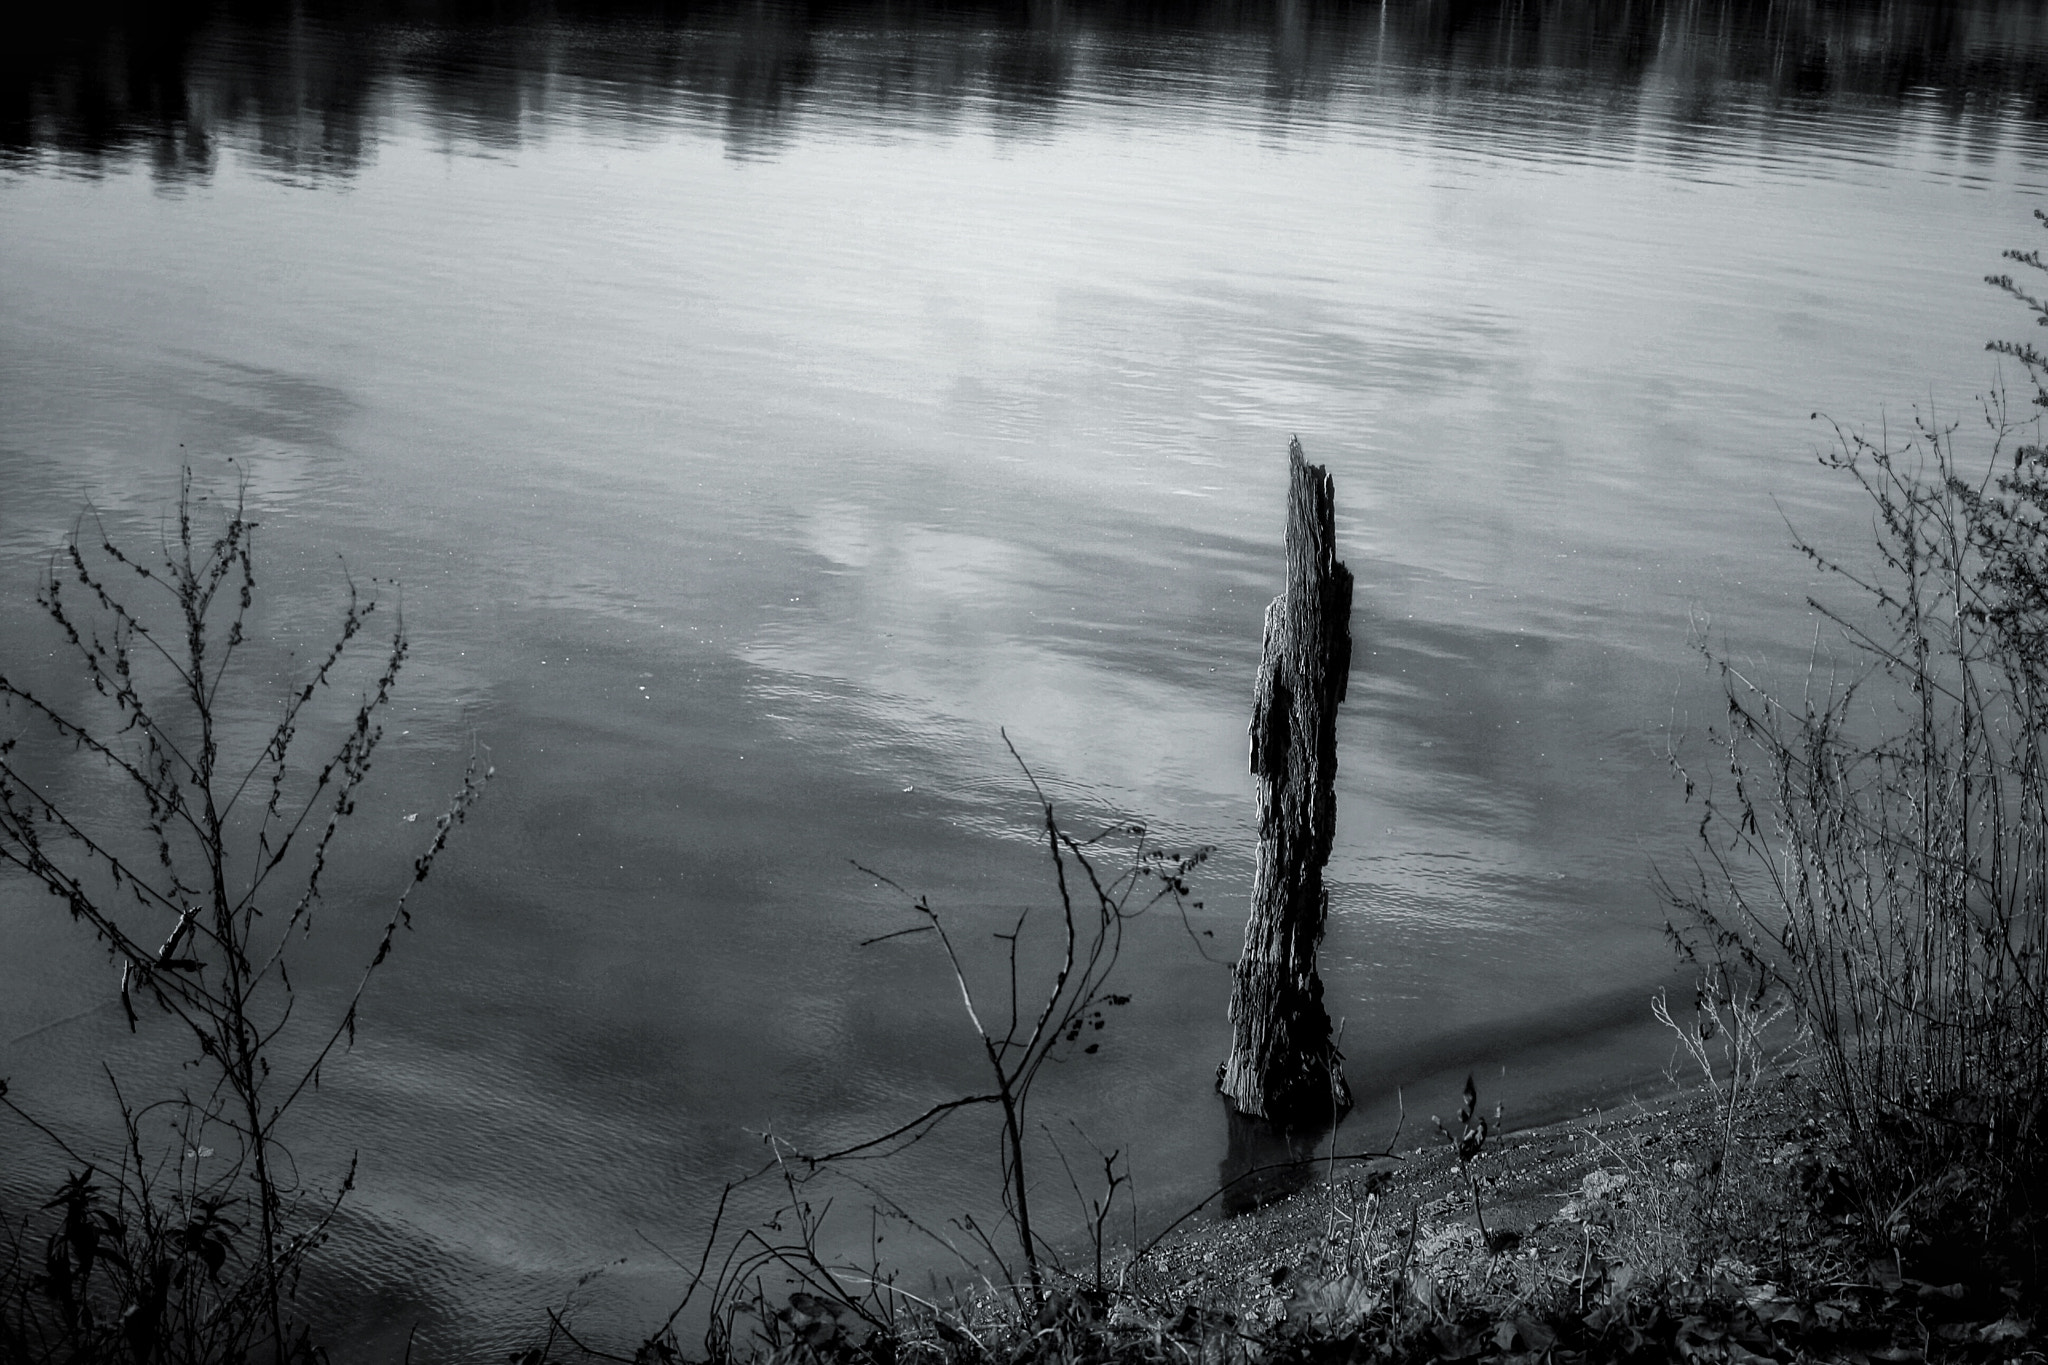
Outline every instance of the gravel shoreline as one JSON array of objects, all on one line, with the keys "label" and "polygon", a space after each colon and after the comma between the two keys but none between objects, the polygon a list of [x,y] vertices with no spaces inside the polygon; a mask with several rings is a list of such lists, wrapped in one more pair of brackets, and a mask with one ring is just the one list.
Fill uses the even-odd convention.
[{"label": "gravel shoreline", "polygon": [[[1322,1164],[1296,1192],[1250,1212],[1191,1223],[1170,1233],[1129,1269],[1127,1285],[1138,1296],[1224,1311],[1248,1320],[1274,1316],[1306,1275],[1325,1275],[1366,1210],[1367,1195],[1377,1193],[1379,1222],[1414,1226],[1420,1246],[1465,1242],[1481,1247],[1471,1194],[1460,1174],[1454,1148],[1431,1128],[1427,1139],[1396,1157],[1336,1162],[1334,1180]],[[1553,1253],[1584,1238],[1584,1224],[1559,1217],[1583,1193],[1588,1175],[1620,1165],[1613,1152],[1623,1144],[1634,1151],[1692,1137],[1712,1104],[1700,1091],[1670,1091],[1554,1123],[1493,1134],[1472,1167],[1488,1230],[1523,1253]]]}]

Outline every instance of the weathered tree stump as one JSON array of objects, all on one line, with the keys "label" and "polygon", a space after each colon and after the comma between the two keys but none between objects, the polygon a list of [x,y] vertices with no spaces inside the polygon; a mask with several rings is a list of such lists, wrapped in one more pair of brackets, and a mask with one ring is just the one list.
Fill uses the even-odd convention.
[{"label": "weathered tree stump", "polygon": [[1286,590],[1268,606],[1250,730],[1250,767],[1257,780],[1260,842],[1244,951],[1235,969],[1229,1015],[1233,1028],[1232,1049],[1219,1074],[1218,1088],[1238,1112],[1285,1125],[1327,1124],[1351,1105],[1332,1037],[1316,960],[1328,908],[1323,873],[1333,843],[1336,712],[1346,693],[1351,651],[1349,624],[1353,578],[1335,556],[1333,483],[1325,468],[1308,464],[1297,439],[1290,444]]}]

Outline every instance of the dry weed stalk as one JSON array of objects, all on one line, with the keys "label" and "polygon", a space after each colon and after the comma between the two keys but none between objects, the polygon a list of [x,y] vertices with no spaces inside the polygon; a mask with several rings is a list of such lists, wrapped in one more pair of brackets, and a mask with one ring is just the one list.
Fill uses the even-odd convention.
[{"label": "dry weed stalk", "polygon": [[[2000,1207],[2033,1224],[2048,1101],[2048,451],[2030,439],[2037,425],[2009,411],[2002,387],[1982,407],[1983,455],[1966,459],[1957,446],[1961,425],[1917,412],[1908,429],[1869,436],[1836,427],[1822,462],[1856,480],[1872,506],[1878,561],[1868,572],[1801,540],[1800,549],[1828,579],[1849,589],[1847,602],[1809,600],[1836,637],[1796,694],[1778,692],[1728,659],[1709,655],[1725,683],[1726,724],[1715,732],[1725,785],[1681,768],[1689,797],[1701,797],[1703,865],[1695,882],[1672,896],[1750,966],[1785,988],[1811,1041],[1818,1081],[1839,1116],[1872,1222],[1900,1217],[1900,1193],[1971,1184],[1979,1213]],[[2026,344],[1992,344],[2027,370],[2037,406],[2048,406],[2048,359]],[[2048,305],[2007,275],[1990,280],[2048,320]],[[2046,270],[2037,251],[2006,253],[2025,267]]]},{"label": "dry weed stalk", "polygon": [[[0,707],[11,727],[0,743],[0,860],[42,886],[103,944],[121,970],[119,1000],[133,1031],[149,1006],[174,1020],[197,1050],[190,1081],[137,1107],[121,1096],[122,1144],[113,1158],[81,1151],[0,1090],[0,1103],[53,1141],[76,1172],[50,1204],[59,1224],[32,1274],[18,1255],[3,1280],[0,1321],[32,1359],[107,1351],[116,1340],[138,1360],[234,1360],[258,1351],[281,1359],[311,1350],[289,1304],[299,1274],[352,1182],[352,1169],[324,1196],[301,1181],[282,1127],[336,1050],[353,1042],[363,990],[410,922],[409,902],[492,774],[476,754],[394,903],[345,1007],[325,1025],[293,1020],[292,947],[310,931],[332,852],[384,735],[380,719],[408,650],[403,618],[394,621],[332,751],[302,767],[303,742],[378,607],[350,582],[336,636],[252,744],[231,714],[255,704],[237,669],[257,592],[253,532],[241,490],[211,537],[194,524],[203,511],[188,469],[157,557],[136,556],[116,545],[96,514],[85,515],[43,582],[37,600],[67,642],[92,692],[67,704],[0,672]],[[105,778],[100,790],[74,785],[82,761]]]},{"label": "dry weed stalk", "polygon": [[[901,1150],[960,1110],[992,1105],[1001,1116],[1000,1165],[1006,1217],[1013,1223],[1026,1277],[1017,1285],[991,1238],[971,1228],[989,1256],[1022,1293],[1036,1299],[1044,1288],[1043,1239],[1033,1231],[1027,1163],[1028,1102],[1043,1068],[1074,1051],[1093,1054],[1100,1044],[1079,1039],[1106,1026],[1106,1010],[1128,1004],[1130,997],[1108,990],[1127,922],[1166,898],[1185,908],[1188,876],[1207,859],[1209,848],[1178,855],[1153,847],[1142,824],[1116,824],[1083,841],[1061,829],[1052,803],[1005,734],[1005,742],[1037,799],[1058,895],[1058,965],[1034,1006],[1021,992],[1018,957],[1031,911],[1026,908],[1009,929],[993,936],[1005,945],[1007,990],[998,1014],[981,1007],[967,968],[941,913],[921,896],[911,904],[921,923],[868,943],[930,933],[940,944],[988,1069],[989,1090],[947,1100],[877,1137],[811,1158],[818,1165]],[[1098,865],[1099,851],[1118,838],[1132,840],[1128,866],[1114,876]],[[885,885],[903,891],[888,878],[863,867]]]},{"label": "dry weed stalk", "polygon": [[[939,945],[986,1069],[988,1088],[940,1101],[874,1137],[821,1153],[807,1153],[772,1133],[763,1138],[771,1153],[762,1166],[726,1186],[698,1262],[675,1308],[633,1359],[679,1360],[676,1326],[701,1290],[711,1305],[706,1349],[712,1359],[803,1349],[819,1354],[851,1349],[855,1333],[894,1331],[903,1304],[916,1304],[956,1347],[973,1339],[971,1325],[896,1286],[875,1252],[866,1265],[834,1261],[822,1248],[832,1200],[813,1195],[812,1182],[829,1175],[847,1181],[871,1199],[870,1215],[907,1228],[947,1250],[974,1279],[1024,1317],[1047,1309],[1059,1254],[1034,1223],[1032,1170],[1039,1154],[1029,1107],[1046,1066],[1097,1052],[1111,1011],[1130,1002],[1109,988],[1127,923],[1163,901],[1193,909],[1187,879],[1208,857],[1208,847],[1177,853],[1155,846],[1142,824],[1116,823],[1083,840],[1068,833],[1034,774],[1010,744],[1010,752],[1034,793],[1057,896],[1051,933],[1054,962],[1036,989],[1024,945],[1031,926],[1030,908],[992,935],[1003,945],[1000,988],[981,990],[946,913],[873,868],[854,866],[909,900],[916,923],[863,941],[864,948],[927,935]],[[956,1115],[990,1110],[998,1122],[997,1176],[1022,1275],[999,1243],[1000,1232],[965,1213],[953,1221],[967,1245],[926,1223],[856,1171],[857,1163],[887,1158],[915,1145]],[[1118,1151],[1096,1151],[1103,1178],[1100,1195],[1088,1196],[1057,1140],[1050,1143],[1090,1227],[1096,1289],[1107,1286],[1106,1239],[1119,1192],[1130,1185]],[[712,1266],[731,1197],[744,1188],[771,1180],[782,1188],[779,1206],[768,1224],[739,1231]],[[599,1358],[615,1358],[582,1345],[557,1322],[550,1333]],[[740,1319],[748,1319],[752,1343],[742,1343]],[[1106,859],[1120,849],[1123,863],[1112,869]]]},{"label": "dry weed stalk", "polygon": [[1695,988],[1694,1017],[1690,1026],[1673,1017],[1667,997],[1661,993],[1651,1003],[1653,1017],[1676,1036],[1678,1046],[1699,1070],[1713,1104],[1713,1149],[1709,1157],[1709,1204],[1713,1203],[1737,1140],[1739,1123],[1755,1108],[1759,1087],[1792,1043],[1773,1046],[1774,1031],[1792,1010],[1792,1002],[1770,992],[1768,978],[1757,974],[1746,982],[1735,965],[1725,960],[1704,968]]}]

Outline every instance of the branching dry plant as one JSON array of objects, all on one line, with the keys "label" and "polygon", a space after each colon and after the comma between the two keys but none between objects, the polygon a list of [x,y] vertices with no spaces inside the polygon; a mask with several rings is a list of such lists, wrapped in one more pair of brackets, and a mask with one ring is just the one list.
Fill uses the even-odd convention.
[{"label": "branching dry plant", "polygon": [[[2048,1088],[2048,452],[2029,438],[2038,426],[2010,411],[2001,392],[1983,405],[1980,454],[1964,455],[1963,426],[1918,412],[1908,429],[1869,436],[1837,428],[1822,461],[1858,482],[1873,508],[1878,561],[1868,571],[1802,540],[1805,556],[1847,595],[1811,603],[1833,635],[1797,692],[1781,692],[1727,658],[1712,658],[1726,686],[1726,725],[1715,732],[1723,782],[1685,772],[1688,795],[1702,798],[1702,870],[1674,900],[1785,991],[1810,1036],[1817,1079],[1841,1122],[1868,1218],[1901,1245],[1986,1243],[2013,1261],[2003,1269],[2038,1283]],[[2048,406],[2048,360],[2028,344],[1992,344],[2027,370],[2038,406]],[[2048,305],[2008,275],[1990,279],[2048,322]],[[2025,268],[2046,270],[2038,252],[2009,252]]]},{"label": "branching dry plant", "polygon": [[1771,989],[1768,976],[1741,972],[1740,954],[1729,954],[1712,961],[1694,959],[1701,972],[1695,988],[1693,1019],[1687,1024],[1674,1014],[1664,993],[1652,999],[1653,1018],[1676,1036],[1678,1048],[1698,1071],[1713,1105],[1709,1148],[1707,1205],[1714,1205],[1743,1120],[1756,1108],[1764,1082],[1794,1043],[1778,1037],[1792,1003]]},{"label": "branching dry plant", "polygon": [[[1096,1152],[1103,1171],[1100,1194],[1090,1197],[1049,1130],[1032,1123],[1031,1098],[1048,1065],[1097,1052],[1111,1012],[1130,1001],[1109,988],[1128,923],[1163,901],[1190,909],[1188,878],[1208,857],[1209,848],[1176,853],[1155,845],[1142,825],[1118,822],[1085,839],[1069,835],[1037,779],[1012,746],[1010,751],[1036,798],[1057,897],[1048,933],[1034,937],[1031,909],[992,932],[1001,947],[997,989],[987,990],[947,913],[870,867],[858,869],[909,900],[915,923],[864,941],[862,948],[927,937],[939,946],[985,1067],[987,1088],[941,1101],[876,1136],[826,1152],[808,1153],[773,1134],[765,1138],[771,1155],[761,1168],[726,1186],[699,1259],[676,1309],[631,1359],[680,1360],[676,1326],[699,1291],[709,1303],[708,1358],[731,1359],[754,1354],[848,1355],[858,1335],[889,1341],[907,1304],[945,1332],[971,1333],[967,1321],[895,1285],[877,1253],[865,1265],[834,1261],[824,1250],[824,1224],[834,1205],[812,1183],[830,1175],[848,1182],[868,1199],[870,1217],[927,1237],[958,1258],[963,1269],[1028,1318],[1050,1300],[1059,1253],[1034,1220],[1033,1171],[1048,1148],[1060,1163],[1089,1224],[1098,1285],[1104,1274],[1104,1237],[1119,1191],[1129,1189],[1116,1152]],[[887,1159],[919,1143],[948,1121],[975,1111],[991,1113],[997,1122],[997,1167],[1009,1237],[964,1213],[951,1220],[966,1244],[931,1225],[858,1173],[860,1163]],[[782,1199],[772,1218],[721,1243],[720,1230],[736,1192],[766,1180],[780,1185]],[[579,1340],[557,1320],[550,1336],[592,1358],[618,1359]],[[1034,947],[1051,949],[1042,963]]]},{"label": "branching dry plant", "polygon": [[[1130,997],[1109,991],[1108,983],[1120,953],[1126,923],[1166,898],[1185,904],[1188,876],[1207,858],[1209,848],[1178,855],[1153,846],[1143,825],[1117,823],[1082,841],[1061,829],[1052,803],[1012,745],[1011,752],[1038,800],[1058,897],[1057,963],[1035,1005],[1020,980],[1020,953],[1031,912],[1027,907],[1007,930],[993,934],[1005,946],[1006,990],[995,1013],[982,1004],[944,916],[921,895],[911,902],[919,923],[863,945],[929,933],[941,947],[988,1070],[988,1090],[943,1101],[878,1137],[811,1158],[818,1165],[901,1150],[959,1111],[989,1106],[1001,1113],[1000,1165],[1005,1214],[1014,1227],[1025,1276],[1019,1282],[985,1230],[970,1228],[985,1252],[1017,1289],[1037,1296],[1043,1285],[1043,1239],[1033,1231],[1028,1172],[1029,1099],[1043,1068],[1070,1052],[1094,1053],[1100,1044],[1081,1039],[1106,1026],[1108,1010],[1128,1004]],[[1120,840],[1129,840],[1128,863],[1113,874],[1100,865],[1100,853]],[[900,892],[902,888],[882,874],[860,869]]]},{"label": "branching dry plant", "polygon": [[[268,696],[247,659],[257,584],[251,521],[240,493],[211,531],[187,470],[174,517],[152,555],[131,554],[88,512],[51,566],[37,598],[91,689],[68,701],[0,671],[0,860],[42,887],[103,945],[120,970],[119,1000],[132,1031],[167,1016],[197,1052],[167,1092],[133,1105],[108,1071],[123,1121],[117,1148],[58,1132],[0,1086],[0,1104],[53,1142],[74,1173],[43,1212],[55,1220],[38,1259],[19,1240],[0,1277],[0,1350],[23,1358],[209,1362],[308,1355],[312,1344],[292,1305],[295,1283],[352,1182],[352,1168],[323,1192],[302,1179],[287,1141],[286,1120],[319,1083],[323,1067],[354,1039],[363,991],[411,921],[409,903],[493,773],[476,754],[387,913],[351,994],[325,1022],[294,1017],[293,955],[311,931],[341,827],[352,814],[384,733],[381,718],[408,650],[402,615],[367,663],[356,664],[378,605],[349,582],[335,638],[282,699]],[[307,762],[308,736],[331,725],[341,736]],[[358,673],[363,689],[352,703],[336,695]]]},{"label": "branching dry plant", "polygon": [[1500,1110],[1497,1105],[1491,1120],[1480,1111],[1475,1078],[1468,1074],[1461,1096],[1461,1105],[1455,1134],[1438,1118],[1432,1115],[1432,1122],[1438,1133],[1452,1148],[1461,1178],[1467,1190],[1481,1239],[1490,1251],[1512,1246],[1512,1241],[1504,1241],[1508,1234],[1497,1235],[1487,1228],[1482,1200],[1473,1170],[1474,1164],[1485,1152],[1488,1141],[1499,1132]]}]

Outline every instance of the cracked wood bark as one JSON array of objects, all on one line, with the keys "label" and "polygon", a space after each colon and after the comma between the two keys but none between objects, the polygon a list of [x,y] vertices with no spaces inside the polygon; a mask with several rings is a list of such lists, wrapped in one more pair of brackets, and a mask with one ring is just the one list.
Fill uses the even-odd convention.
[{"label": "cracked wood bark", "polygon": [[1259,849],[1244,951],[1235,969],[1229,1015],[1233,1029],[1232,1049],[1219,1074],[1218,1088],[1239,1112],[1284,1125],[1328,1123],[1351,1106],[1323,1001],[1317,959],[1328,907],[1323,872],[1333,843],[1336,709],[1345,696],[1351,653],[1349,619],[1354,579],[1334,553],[1334,484],[1324,467],[1308,464],[1298,440],[1290,443],[1286,590],[1268,606],[1250,730],[1250,765],[1257,781]]}]

